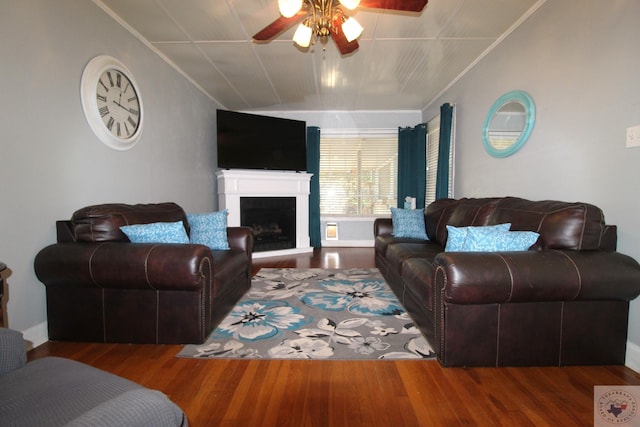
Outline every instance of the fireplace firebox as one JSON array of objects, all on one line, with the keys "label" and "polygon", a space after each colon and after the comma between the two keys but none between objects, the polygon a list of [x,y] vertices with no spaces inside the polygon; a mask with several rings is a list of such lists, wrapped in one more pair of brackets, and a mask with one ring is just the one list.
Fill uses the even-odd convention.
[{"label": "fireplace firebox", "polygon": [[254,241],[254,252],[269,251],[296,248],[296,197],[240,197],[240,221],[242,226],[248,226],[253,229]]}]

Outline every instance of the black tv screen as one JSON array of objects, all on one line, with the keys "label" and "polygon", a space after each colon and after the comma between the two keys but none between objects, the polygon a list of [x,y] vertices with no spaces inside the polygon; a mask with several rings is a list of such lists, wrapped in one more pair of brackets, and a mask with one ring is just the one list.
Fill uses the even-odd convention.
[{"label": "black tv screen", "polygon": [[297,120],[279,118],[222,110],[217,110],[217,147],[218,169],[251,169],[297,171],[306,171],[306,122]]}]

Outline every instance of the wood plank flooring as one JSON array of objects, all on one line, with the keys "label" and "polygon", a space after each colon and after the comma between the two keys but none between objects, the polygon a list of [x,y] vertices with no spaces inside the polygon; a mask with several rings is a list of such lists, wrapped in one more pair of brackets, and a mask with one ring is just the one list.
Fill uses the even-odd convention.
[{"label": "wood plank flooring", "polygon": [[[623,366],[542,368],[443,368],[435,361],[275,361],[253,360],[196,360],[175,358],[182,346],[47,342],[29,353],[30,360],[52,355],[74,359],[119,375],[165,393],[186,412],[191,426],[252,426],[314,427],[339,426],[593,426],[593,386],[598,385],[640,385],[640,375]],[[299,268],[315,267],[330,268],[374,267],[373,248],[325,248],[305,255],[259,259],[254,261],[254,272],[262,267]]]}]

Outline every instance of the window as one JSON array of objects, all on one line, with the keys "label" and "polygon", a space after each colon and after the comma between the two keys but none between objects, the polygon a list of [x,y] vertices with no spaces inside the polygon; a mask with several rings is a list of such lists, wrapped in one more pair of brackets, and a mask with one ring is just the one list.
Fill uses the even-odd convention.
[{"label": "window", "polygon": [[[440,114],[428,122],[427,127],[427,155],[426,162],[427,166],[426,177],[426,185],[425,206],[427,206],[435,200],[436,190],[436,182],[440,132]],[[452,119],[452,136],[451,147],[449,157],[449,186],[448,197],[453,197],[454,157],[455,111],[455,107]]]},{"label": "window", "polygon": [[436,188],[437,163],[438,161],[438,149],[440,130],[440,115],[428,122],[427,127],[427,155],[426,162],[427,166],[426,177],[426,186],[425,205],[427,206],[435,200]]},{"label": "window", "polygon": [[396,206],[397,180],[397,130],[391,130],[387,132],[364,136],[339,136],[335,135],[321,136],[320,147],[320,215],[365,216],[372,215],[376,216],[389,214],[391,206]]}]

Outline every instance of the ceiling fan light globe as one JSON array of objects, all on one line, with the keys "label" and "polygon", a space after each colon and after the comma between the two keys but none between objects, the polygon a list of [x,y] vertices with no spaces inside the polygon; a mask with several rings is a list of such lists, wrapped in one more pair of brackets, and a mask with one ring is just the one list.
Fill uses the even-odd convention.
[{"label": "ceiling fan light globe", "polygon": [[351,42],[357,39],[361,35],[363,31],[363,27],[353,17],[349,17],[342,25],[342,30],[348,42]]},{"label": "ceiling fan light globe", "polygon": [[303,4],[303,0],[278,0],[278,3],[280,14],[286,18],[290,18],[297,14],[301,9]]},{"label": "ceiling fan light globe", "polygon": [[293,39],[294,43],[304,48],[309,47],[312,37],[312,29],[304,24],[300,24],[297,28],[294,34]]},{"label": "ceiling fan light globe", "polygon": [[361,0],[339,0],[342,5],[346,8],[350,10],[352,10],[356,8],[359,5],[360,1]]}]

